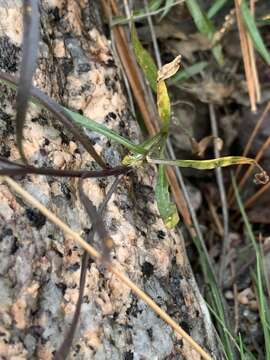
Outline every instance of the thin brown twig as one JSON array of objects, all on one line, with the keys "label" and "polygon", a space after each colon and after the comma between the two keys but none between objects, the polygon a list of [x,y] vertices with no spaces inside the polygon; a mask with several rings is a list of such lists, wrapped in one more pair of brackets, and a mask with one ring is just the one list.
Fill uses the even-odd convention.
[{"label": "thin brown twig", "polygon": [[[256,125],[253,130],[246,145],[245,146],[242,156],[247,156],[251,148],[251,146],[257,134],[264,121],[267,117],[267,115],[270,109],[270,101],[269,101],[266,106],[263,112],[256,123]],[[228,199],[229,206],[232,206],[235,196],[233,189],[233,187],[231,186],[228,193]],[[236,174],[236,181],[239,177],[239,175],[242,168],[242,165],[241,165],[237,167]]]},{"label": "thin brown twig", "polygon": [[[197,353],[201,355],[203,359],[212,360],[211,356],[199,345],[163,310],[144,292],[131,281],[124,273],[119,270],[113,265],[109,264],[107,269],[110,271],[127,286],[141,299],[148,305],[150,306],[152,310],[164,320],[167,324],[173,328],[176,333],[186,340],[189,344]],[[2,178],[14,191],[25,199],[29,203],[36,208],[53,223],[58,226],[61,230],[67,234],[72,238],[81,246],[93,257],[97,259],[101,259],[102,255],[94,248],[85,241],[79,234],[75,232],[69,227],[53,213],[43,205],[36,199],[26,191],[17,183],[9,177],[4,176]]]},{"label": "thin brown twig", "polygon": [[244,206],[245,210],[247,208],[250,208],[266,191],[270,189],[270,182],[268,182],[268,183],[261,187],[258,191],[245,201]]},{"label": "thin brown twig", "polygon": [[[269,146],[270,144],[270,135],[269,135],[266,140],[260,148],[257,154],[256,153],[255,162],[258,163],[259,163],[260,160]],[[251,164],[242,178],[238,185],[239,190],[241,190],[246,182],[251,173],[254,168],[254,164]]]}]

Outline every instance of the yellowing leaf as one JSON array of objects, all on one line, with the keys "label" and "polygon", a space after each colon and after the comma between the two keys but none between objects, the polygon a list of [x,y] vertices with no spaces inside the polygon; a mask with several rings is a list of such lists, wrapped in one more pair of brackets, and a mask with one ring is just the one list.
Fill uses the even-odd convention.
[{"label": "yellowing leaf", "polygon": [[166,176],[165,169],[163,165],[159,165],[159,170],[157,182],[155,189],[155,195],[159,211],[162,218],[166,227],[170,229],[171,229],[176,226],[179,220],[177,209],[175,204],[171,203],[170,198],[170,196],[168,188],[168,182]]},{"label": "yellowing leaf", "polygon": [[158,70],[158,76],[157,81],[164,80],[169,78],[175,74],[179,69],[181,62],[181,55],[178,55],[174,60],[169,63],[165,64],[162,68]]},{"label": "yellowing leaf", "polygon": [[194,168],[200,170],[208,170],[220,167],[225,167],[233,165],[241,165],[245,164],[254,165],[260,170],[260,173],[255,175],[255,182],[264,184],[269,181],[269,177],[267,174],[255,160],[250,158],[239,156],[230,156],[207,160],[178,160],[156,159],[152,159],[147,156],[146,159],[149,163],[161,164],[166,165],[184,167]]},{"label": "yellowing leaf", "polygon": [[174,75],[178,70],[180,66],[181,56],[182,55],[178,55],[173,61],[169,63],[164,65],[158,72],[157,87],[157,102],[158,110],[160,118],[162,125],[162,131],[167,133],[169,129],[170,117],[171,110],[170,101],[165,81],[164,80]]},{"label": "yellowing leaf", "polygon": [[170,101],[165,81],[162,80],[158,82],[157,87],[157,101],[158,111],[163,128],[164,132],[168,132],[170,120],[170,112],[171,108],[170,105]]},{"label": "yellowing leaf", "polygon": [[157,90],[157,68],[150,54],[143,47],[139,39],[138,38],[136,30],[134,24],[132,26],[131,35],[131,39],[135,54],[136,58],[146,77],[153,91],[156,92]]}]

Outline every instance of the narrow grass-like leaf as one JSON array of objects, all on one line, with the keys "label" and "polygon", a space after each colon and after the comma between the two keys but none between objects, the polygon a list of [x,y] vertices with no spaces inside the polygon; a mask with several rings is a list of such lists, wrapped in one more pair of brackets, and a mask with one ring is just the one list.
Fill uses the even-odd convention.
[{"label": "narrow grass-like leaf", "polygon": [[210,19],[214,17],[222,8],[227,2],[229,0],[217,0],[213,2],[211,6],[207,12],[207,16],[209,20]]},{"label": "narrow grass-like leaf", "polygon": [[146,153],[144,149],[141,145],[137,145],[128,140],[112,130],[108,129],[107,127],[92,120],[80,114],[70,110],[66,108],[64,108],[69,114],[74,122],[88,129],[98,133],[105,136],[110,139],[124,146],[128,149],[136,153],[142,154]]},{"label": "narrow grass-like leaf", "polygon": [[166,227],[170,229],[176,226],[179,220],[177,209],[175,204],[171,203],[170,196],[168,188],[168,182],[166,177],[165,168],[163,165],[160,165],[159,168],[157,183],[155,189],[155,196],[156,198],[159,211],[162,218]]},{"label": "narrow grass-like leaf", "polygon": [[[210,41],[213,37],[216,31],[214,26],[212,22],[208,19],[206,15],[201,9],[197,1],[198,0],[186,0],[186,4],[192,17],[197,28],[201,33],[207,36]],[[219,65],[223,65],[224,61],[222,53],[222,49],[220,45],[216,45],[212,48],[212,52]]]},{"label": "narrow grass-like leaf", "polygon": [[157,91],[157,68],[153,60],[151,55],[149,54],[147,50],[145,50],[140,41],[138,38],[135,26],[133,23],[131,33],[131,37],[132,43],[136,57],[136,58],[146,77],[152,90],[155,92]]},{"label": "narrow grass-like leaf", "polygon": [[174,5],[175,1],[176,0],[166,0],[165,4],[165,8],[160,18],[161,21],[168,13],[173,5]]},{"label": "narrow grass-like leaf", "polygon": [[35,71],[38,51],[39,33],[39,0],[23,0],[23,27],[22,58],[19,83],[16,101],[16,139],[19,152],[23,161],[27,164],[27,160],[24,154],[22,140],[23,142],[23,131],[28,105],[28,99],[30,95],[32,80]]},{"label": "narrow grass-like leaf", "polygon": [[180,70],[176,75],[175,74],[169,82],[173,84],[182,81],[188,80],[190,78],[198,74],[207,67],[208,63],[204,61],[202,61],[190,66]]},{"label": "narrow grass-like leaf", "polygon": [[147,161],[151,163],[168,165],[172,166],[187,167],[196,169],[201,170],[207,170],[214,169],[220,167],[228,167],[228,166],[245,164],[250,165],[255,164],[261,172],[256,176],[256,180],[262,182],[260,183],[265,183],[269,181],[269,177],[265,172],[255,160],[250,158],[239,156],[228,156],[214,159],[206,160],[176,160],[158,159],[154,159],[147,157]]},{"label": "narrow grass-like leaf", "polygon": [[232,176],[232,184],[234,189],[236,200],[246,228],[248,236],[253,246],[256,256],[256,270],[254,274],[255,283],[258,296],[259,306],[259,310],[260,318],[264,335],[266,359],[270,359],[270,332],[268,326],[269,316],[270,310],[266,300],[263,288],[263,270],[262,259],[259,247],[256,241],[254,233],[253,233],[251,225],[249,221],[242,202],[236,182],[235,177]]},{"label": "narrow grass-like leaf", "polygon": [[259,53],[268,65],[270,65],[270,55],[257,28],[256,23],[254,17],[251,13],[246,2],[246,0],[242,0],[240,8],[241,10],[241,14],[244,21],[244,23],[247,29],[255,47]]}]

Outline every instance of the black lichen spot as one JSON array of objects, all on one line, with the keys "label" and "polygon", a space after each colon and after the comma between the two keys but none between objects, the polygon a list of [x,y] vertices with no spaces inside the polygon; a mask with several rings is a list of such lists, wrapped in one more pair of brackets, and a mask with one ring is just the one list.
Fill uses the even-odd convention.
[{"label": "black lichen spot", "polygon": [[41,326],[37,325],[36,325],[29,327],[27,331],[27,333],[31,334],[33,337],[37,340],[41,337],[44,331],[44,330]]},{"label": "black lichen spot", "polygon": [[0,110],[0,119],[4,121],[5,123],[5,129],[3,131],[3,136],[5,137],[9,135],[10,134],[14,133],[14,128],[12,120],[10,115],[5,112],[1,109]]},{"label": "black lichen spot", "polygon": [[124,353],[124,360],[133,360],[134,358],[133,352],[132,351],[128,351]]},{"label": "black lichen spot", "polygon": [[143,274],[146,278],[149,278],[152,274],[153,276],[154,270],[154,266],[150,263],[146,261],[145,261],[142,266],[142,270]]},{"label": "black lichen spot", "polygon": [[119,80],[115,80],[110,77],[105,77],[105,84],[108,90],[111,90],[113,92],[117,92],[116,83],[114,82]]},{"label": "black lichen spot", "polygon": [[71,192],[68,186],[64,183],[62,183],[61,186],[61,190],[62,192],[65,196],[67,200],[70,200],[71,198]]},{"label": "black lichen spot", "polygon": [[157,234],[158,238],[160,239],[164,239],[166,235],[164,231],[163,230],[159,230]]},{"label": "black lichen spot", "polygon": [[113,112],[109,112],[105,117],[105,122],[108,123],[112,120],[111,119],[115,120],[117,117],[117,115]]},{"label": "black lichen spot", "polygon": [[10,236],[14,235],[13,234],[13,233],[12,229],[8,228],[4,228],[2,232],[0,234],[0,241],[2,241],[5,237]]},{"label": "black lichen spot", "polygon": [[10,42],[9,37],[5,36],[0,38],[0,51],[1,55],[0,60],[0,68],[9,72],[15,72],[17,71],[17,67],[18,53],[20,49],[12,43]]},{"label": "black lichen spot", "polygon": [[76,344],[75,347],[75,354],[78,354],[80,352],[81,346],[78,344]]},{"label": "black lichen spot", "polygon": [[43,148],[42,147],[39,151],[42,157],[43,155],[43,157],[47,156],[47,151]]},{"label": "black lichen spot", "polygon": [[113,59],[108,59],[107,63],[105,64],[109,67],[116,67],[115,62]]},{"label": "black lichen spot", "polygon": [[40,229],[45,225],[46,221],[46,217],[38,211],[30,208],[27,208],[25,212],[25,214],[30,222],[32,223],[32,225],[38,229]]},{"label": "black lichen spot", "polygon": [[70,141],[69,137],[64,133],[62,132],[61,131],[60,135],[62,143],[62,144],[67,145],[69,145]]},{"label": "black lichen spot", "polygon": [[65,284],[61,282],[60,282],[56,284],[57,288],[59,288],[61,290],[62,294],[63,295],[64,295],[67,287],[66,284]]},{"label": "black lichen spot", "polygon": [[117,116],[114,112],[110,112],[108,115],[109,117],[115,120],[117,117]]},{"label": "black lichen spot", "polygon": [[180,324],[181,326],[186,332],[187,333],[190,335],[190,328],[189,324],[185,321],[181,321]]},{"label": "black lichen spot", "polygon": [[139,229],[141,235],[145,237],[146,237],[146,232],[144,231]]},{"label": "black lichen spot", "polygon": [[44,146],[48,146],[50,143],[49,139],[45,138],[44,141]]},{"label": "black lichen spot", "polygon": [[78,64],[77,68],[78,74],[83,74],[81,73],[89,72],[91,69],[91,67],[89,63],[80,63],[82,64]]},{"label": "black lichen spot", "polygon": [[119,125],[120,128],[124,129],[125,127],[125,122],[122,120],[120,120]]},{"label": "black lichen spot", "polygon": [[59,11],[59,8],[57,7],[53,7],[55,8],[50,9],[48,13],[49,17],[49,19],[50,21],[59,22],[61,19]]},{"label": "black lichen spot", "polygon": [[152,328],[149,328],[146,330],[149,337],[152,342],[153,339],[153,332]]},{"label": "black lichen spot", "polygon": [[1,148],[0,149],[0,155],[6,158],[9,158],[10,154],[11,154],[9,146],[6,144],[2,144]]},{"label": "black lichen spot", "polygon": [[64,76],[68,76],[73,70],[73,63],[72,59],[66,58],[62,58],[60,64],[61,62],[61,68],[63,72]]},{"label": "black lichen spot", "polygon": [[80,267],[80,263],[78,262],[77,262],[73,264],[68,267],[67,270],[73,272],[77,271]]},{"label": "black lichen spot", "polygon": [[17,237],[14,237],[14,240],[11,247],[10,251],[10,255],[12,255],[16,253],[20,246],[20,245],[18,241]]},{"label": "black lichen spot", "polygon": [[42,126],[46,126],[48,125],[48,121],[46,117],[42,115],[37,116],[39,117],[35,117],[31,119],[31,122],[36,123],[37,123]]}]

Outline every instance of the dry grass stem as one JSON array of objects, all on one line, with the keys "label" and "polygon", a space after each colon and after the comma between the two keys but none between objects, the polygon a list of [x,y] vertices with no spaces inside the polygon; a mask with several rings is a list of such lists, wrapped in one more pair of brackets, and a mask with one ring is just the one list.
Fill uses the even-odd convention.
[{"label": "dry grass stem", "polygon": [[235,4],[237,23],[239,32],[241,48],[242,52],[244,66],[246,78],[248,92],[251,106],[251,110],[256,113],[256,92],[255,85],[254,76],[251,63],[250,50],[248,38],[248,35],[245,29],[243,22],[242,22],[240,10],[241,0],[235,0]]}]

